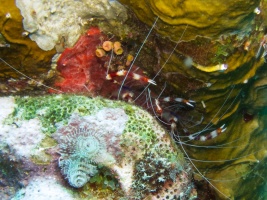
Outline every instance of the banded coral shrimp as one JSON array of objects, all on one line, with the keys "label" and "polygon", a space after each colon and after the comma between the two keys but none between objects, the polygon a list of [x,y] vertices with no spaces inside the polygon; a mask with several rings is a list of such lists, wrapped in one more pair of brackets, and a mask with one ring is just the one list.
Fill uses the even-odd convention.
[{"label": "banded coral shrimp", "polygon": [[[185,143],[187,142],[182,142],[179,137],[176,136],[176,139],[178,142],[182,147],[189,160],[193,163],[192,164],[196,169],[203,179],[205,180],[213,186],[224,198],[229,198],[225,194],[218,189],[215,185],[211,183],[211,180],[210,180],[204,176],[204,174],[199,171],[198,167],[194,164],[193,159],[194,158],[190,158],[187,152],[184,148],[183,145],[187,144]],[[170,115],[165,117],[164,121],[162,121],[159,117],[158,119],[164,123],[166,125],[172,126],[175,125],[176,122],[172,123],[173,118],[173,115]],[[218,128],[219,129],[212,128],[211,133],[212,134],[214,135],[215,133],[218,134],[225,131],[224,125],[223,125]],[[210,125],[212,121],[212,119],[208,124],[206,128],[201,129],[201,131],[196,132],[196,134],[200,134],[201,132],[208,131],[209,128],[210,130],[212,126]],[[152,108],[154,108],[154,106],[157,110],[157,105],[156,100],[160,98],[158,97],[159,98],[154,99],[150,106],[147,107]],[[226,109],[220,118],[222,118],[226,113],[228,109]],[[226,99],[225,102],[227,101],[231,93],[231,91],[229,95]],[[219,110],[219,111],[223,108],[225,103],[223,103],[223,105]],[[203,146],[198,146],[201,148],[206,148],[206,147],[202,145]],[[221,162],[225,162],[228,160],[224,159],[223,161],[218,161]],[[198,137],[193,135],[192,133],[191,137]],[[202,139],[203,141],[210,137],[205,137],[206,139]],[[149,98],[151,98],[149,93],[148,93]],[[164,99],[167,100],[166,98],[162,98],[164,102]],[[210,162],[207,160],[203,162]],[[231,148],[235,148],[236,146],[234,147],[228,147]],[[157,116],[156,112],[154,112],[156,116]],[[174,135],[176,134],[172,133],[170,134]],[[215,138],[215,136],[212,136],[212,138]],[[235,179],[239,179],[241,177],[239,177]],[[191,105],[189,100],[189,105]],[[137,100],[139,97],[138,95]],[[167,121],[168,123],[164,122]],[[204,136],[200,137],[203,138]],[[153,77],[152,81],[154,79]],[[230,107],[232,105],[231,103]],[[165,110],[167,109],[165,108],[164,108]],[[211,147],[212,146],[208,147],[211,148]],[[216,117],[215,115],[214,118]],[[189,142],[191,139],[188,141]],[[155,99],[155,103],[154,102]]]},{"label": "banded coral shrimp", "polygon": [[[209,183],[209,186],[216,190],[220,194],[215,197],[211,195],[208,199],[238,199],[243,195],[251,191],[246,191],[246,187],[249,183],[247,182],[248,180],[258,182],[257,178],[261,179],[262,183],[264,181],[261,177],[261,173],[265,174],[264,170],[258,170],[263,168],[265,156],[264,155],[266,151],[262,143],[259,148],[253,148],[254,143],[252,142],[246,143],[249,137],[253,142],[253,134],[258,131],[251,127],[258,123],[254,120],[246,124],[240,111],[229,117],[228,111],[232,105],[241,104],[237,101],[241,95],[242,91],[236,96],[231,96],[235,88],[233,87],[229,93],[225,95],[224,102],[221,107],[216,109],[216,113],[209,121],[203,122],[195,127],[188,129],[192,135],[187,135],[184,131],[185,126],[178,121],[172,120],[167,122],[159,118],[160,121],[168,126],[171,134],[176,142],[181,147],[189,161],[194,167],[196,171],[195,180],[196,178],[196,185],[203,188],[203,185],[199,186],[201,179]],[[214,133],[220,133],[216,127],[220,127],[220,129],[228,128],[221,136],[214,137]],[[245,185],[240,185],[237,190],[237,182],[241,182]],[[200,199],[205,198],[199,194]],[[200,140],[203,136],[205,138],[200,141]],[[198,139],[198,141],[194,141],[193,139]],[[235,125],[233,122],[239,123]],[[209,191],[207,187],[205,191]],[[157,116],[156,111],[154,116]],[[203,135],[200,137],[197,135]],[[238,86],[240,91],[240,86]],[[155,105],[153,106],[157,109]]]},{"label": "banded coral shrimp", "polygon": [[[243,189],[235,193],[234,189],[229,189],[228,182],[237,182],[248,177],[259,168],[259,163],[265,163],[263,161],[265,157],[264,155],[257,155],[265,151],[263,147],[254,149],[250,147],[250,151],[243,151],[246,145],[240,144],[240,143],[252,134],[240,125],[245,126],[249,129],[249,124],[244,124],[245,118],[243,120],[239,110],[245,105],[239,101],[245,98],[242,89],[247,88],[247,75],[243,75],[245,76],[235,83],[236,87],[233,87],[226,83],[228,89],[226,93],[224,88],[219,89],[223,92],[222,98],[226,96],[225,100],[219,99],[214,94],[210,95],[219,103],[216,105],[223,105],[219,108],[216,108],[212,115],[211,119],[205,122],[206,125],[201,128],[201,126],[195,126],[190,136],[180,136],[179,134],[183,132],[183,130],[177,135],[171,130],[171,135],[176,135],[176,139],[178,143],[182,148],[189,159],[195,167],[201,177],[215,187],[221,198],[231,199],[240,197],[246,193],[245,186],[242,185]],[[171,122],[177,122],[173,119],[174,115],[169,115],[163,121],[154,110],[155,116],[164,124],[170,127],[174,124],[176,127],[176,124]],[[221,175],[216,175],[216,173],[220,174],[216,168],[217,165],[221,165],[223,170],[227,171],[229,169],[231,178],[221,178],[227,176],[226,174]],[[151,97],[151,108],[161,110],[156,103],[157,97]],[[231,134],[233,132],[235,133],[237,128],[234,127],[233,121],[238,121],[237,127],[241,130],[239,136],[234,136],[235,134]],[[217,178],[209,178],[209,170],[217,171],[212,176]],[[243,167],[248,170],[242,170],[238,173],[233,172],[235,165],[237,171]],[[211,132],[206,136],[198,136],[203,132]],[[255,69],[259,67],[259,63],[257,63],[251,68]],[[251,57],[255,57],[255,52],[256,48],[251,53]],[[222,132],[224,132],[223,136],[219,138],[215,138]],[[196,159],[200,154],[203,154],[203,159]],[[220,155],[220,158],[215,159],[211,156],[216,155]],[[203,140],[202,141],[192,142],[194,138]],[[231,125],[227,124],[220,122],[227,120]],[[237,155],[232,156],[234,151]],[[202,152],[196,153],[199,149]],[[202,166],[198,163],[204,163]],[[195,158],[194,154],[198,154]],[[244,55],[240,54],[242,58]],[[231,135],[226,134],[230,132]],[[217,129],[213,126],[216,125]],[[227,132],[225,130],[227,126]],[[229,155],[231,155],[229,160]]]},{"label": "banded coral shrimp", "polygon": [[[224,115],[231,106],[231,104],[227,103],[228,105],[224,109],[218,117],[212,122],[216,125],[217,119],[221,119],[217,126],[213,127],[211,131],[223,124],[226,124],[227,130],[219,137],[205,141],[192,141],[187,135],[183,134],[183,130],[179,131],[175,138],[188,157],[189,161],[196,166],[197,170],[201,171],[200,177],[201,177],[207,180],[223,193],[228,196],[221,196],[223,199],[228,197],[231,199],[236,198],[250,192],[245,189],[248,179],[252,180],[258,182],[257,178],[261,179],[259,175],[258,177],[253,173],[266,173],[261,170],[261,172],[257,172],[259,168],[263,167],[265,156],[259,154],[264,154],[265,150],[261,143],[259,147],[255,147],[255,132],[260,133],[255,124],[257,124],[256,119],[246,124],[242,118],[240,111],[231,114],[232,116],[229,120],[229,114]],[[205,127],[198,126],[196,130],[191,132],[198,134],[203,131],[207,131],[206,128],[212,128],[209,125],[211,121],[202,122],[208,125],[204,126]],[[238,100],[241,95],[235,97],[231,97],[226,94],[224,95],[227,96],[226,100],[230,98],[234,105],[240,108],[242,106]],[[239,189],[236,188],[235,183],[239,182],[243,182],[244,185],[240,185]],[[224,190],[230,185],[234,187],[228,191]],[[239,192],[234,193],[235,188]],[[251,142],[247,142],[250,137]],[[215,111],[220,110],[218,107]],[[254,180],[251,176],[255,176]],[[215,116],[210,119],[212,120]]]},{"label": "banded coral shrimp", "polygon": [[[204,143],[199,142],[191,144],[191,139],[187,136],[183,136],[183,132],[170,128],[170,133],[181,147],[184,151],[186,156],[188,159],[196,169],[199,175],[205,180],[210,183],[212,187],[216,187],[217,191],[221,191],[222,195],[226,198],[228,197],[228,194],[223,195],[225,191],[221,187],[214,184],[213,182],[219,181],[220,182],[238,180],[244,175],[235,176],[235,179],[230,179],[222,180],[222,176],[219,176],[216,178],[209,177],[208,172],[212,168],[208,165],[211,163],[215,163],[221,162],[226,163],[224,166],[230,161],[234,161],[245,157],[236,157],[232,159],[229,159],[229,154],[225,154],[225,157],[218,161],[214,161],[213,158],[208,156],[205,158],[194,155],[194,148],[201,148],[201,155],[210,155],[207,150],[215,148],[220,152],[222,152],[222,149],[232,149],[238,147],[244,147],[241,145],[231,146],[229,147],[225,145],[240,141],[236,139],[235,140],[231,139],[231,142],[226,142],[222,144],[218,144],[217,137],[210,141],[203,141]],[[198,112],[199,117],[198,120],[188,118],[189,119],[188,123],[185,121],[178,121],[177,126],[181,125],[182,128],[187,128],[190,133],[192,133],[190,137],[198,137],[196,135],[206,131],[211,132],[217,128],[222,127],[222,123],[220,122],[219,121],[220,125],[216,126],[217,120],[222,121],[225,116],[229,115],[227,109],[233,105],[228,106],[223,103],[221,108],[225,109],[219,117],[215,113],[216,120],[211,119],[205,124],[209,124],[203,127],[199,126],[202,124],[202,113]],[[162,101],[159,106],[168,112],[165,114],[172,114],[169,109],[174,107],[168,107],[174,105],[172,101],[170,104],[164,100],[163,94],[156,95],[149,92],[151,90],[144,90],[144,92],[139,92],[144,94],[143,96],[135,95],[137,96],[134,100],[135,103],[139,105],[138,101],[140,101],[142,105],[147,105],[147,109],[150,110],[157,107],[156,100]],[[156,116],[161,120],[166,123],[167,127],[174,125],[171,120],[171,118],[176,115],[163,116],[163,121],[157,113]],[[232,95],[231,90],[226,92],[221,96],[226,96],[225,102],[230,101]],[[66,92],[56,88],[48,86],[50,89],[60,93]],[[228,137],[229,130],[229,126],[230,125],[226,124],[227,130],[224,134],[224,139]],[[127,86],[127,84],[131,87],[127,79],[127,83],[120,83],[120,90],[125,89],[121,86]],[[28,75],[27,79],[30,79],[38,85],[42,85],[41,82],[31,79]],[[196,165],[197,162],[203,162],[209,164],[205,164],[205,167]],[[192,107],[191,105],[186,105],[179,103],[179,106],[185,107],[186,109]],[[87,90],[92,89],[87,85],[82,84],[81,87]],[[131,71],[130,68],[125,75],[126,79],[127,78],[127,74],[130,75]],[[169,52],[169,59],[174,52],[174,51]],[[123,91],[121,96],[119,91],[118,93],[119,99],[123,95]],[[179,43],[180,41],[175,44],[174,50]],[[118,74],[113,75],[115,78],[119,76]],[[188,112],[189,114],[184,113],[187,117],[191,114]],[[189,121],[194,121],[191,123],[195,126],[190,125]],[[103,69],[105,75],[106,75],[106,69]],[[113,59],[109,58],[108,63]],[[195,102],[188,102],[193,105]],[[193,106],[196,107],[192,110],[196,110],[197,106]],[[103,78],[104,82],[106,81],[104,76]],[[153,80],[156,78],[152,78],[149,80]],[[247,153],[248,156],[253,155]],[[160,67],[163,68],[165,64]],[[199,104],[200,100],[196,102]],[[43,86],[47,87],[44,83]],[[230,195],[233,194],[229,191]],[[10,68],[12,66],[8,64]],[[156,71],[160,73],[160,70]],[[153,88],[151,91],[155,91]],[[24,76],[22,73],[19,74]],[[238,122],[241,124],[243,122]],[[137,55],[134,57],[137,58]],[[206,119],[206,116],[203,118]],[[168,62],[168,58],[166,62]],[[17,68],[13,68],[14,70]],[[207,144],[211,143],[211,145]]]}]

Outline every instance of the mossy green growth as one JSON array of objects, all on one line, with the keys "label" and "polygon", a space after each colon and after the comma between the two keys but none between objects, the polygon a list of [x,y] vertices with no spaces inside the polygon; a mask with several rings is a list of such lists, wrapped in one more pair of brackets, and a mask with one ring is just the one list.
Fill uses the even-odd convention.
[{"label": "mossy green growth", "polygon": [[46,95],[48,96],[26,97],[16,97],[15,101],[17,105],[12,115],[12,119],[23,120],[27,120],[37,118],[41,121],[43,129],[42,131],[47,134],[50,135],[56,131],[56,127],[57,123],[61,123],[66,124],[71,114],[76,113],[82,116],[94,114],[96,112],[105,107],[118,107],[123,102],[114,102],[106,100],[99,98],[92,98],[84,96],[64,95]]},{"label": "mossy green growth", "polygon": [[116,179],[110,170],[106,167],[102,166],[98,166],[98,170],[97,174],[95,174],[85,186],[80,189],[80,191],[77,196],[77,199],[119,199],[123,198],[124,193],[123,192],[120,188],[118,180]]},{"label": "mossy green growth", "polygon": [[[156,133],[159,129],[163,130],[156,121],[153,116],[150,115],[145,111],[132,104],[120,101],[114,101],[97,97],[98,98],[93,98],[85,96],[67,95],[46,95],[48,96],[26,97],[15,97],[16,107],[14,111],[7,121],[10,123],[16,122],[20,120],[29,120],[37,117],[42,122],[42,131],[49,136],[56,131],[58,126],[67,124],[70,117],[74,112],[81,116],[93,115],[104,108],[122,108],[128,116],[129,119],[126,125],[121,143],[127,146],[129,142],[133,143],[140,148],[140,152],[146,149],[154,149],[158,154],[166,156],[168,154],[173,155],[173,153],[169,151],[170,147],[164,143],[166,136],[165,132]],[[155,146],[156,143],[159,146]]]},{"label": "mossy green growth", "polygon": [[101,97],[93,98],[84,96],[68,95],[46,95],[48,96],[26,97],[15,97],[16,107],[11,117],[11,121],[18,120],[29,120],[34,118],[38,118],[42,124],[42,131],[47,134],[50,135],[56,131],[57,125],[62,124],[67,124],[68,119],[73,113],[77,113],[81,116],[92,115],[102,109],[106,107],[113,108],[120,108],[124,109],[126,114],[128,115],[130,119],[127,124],[125,132],[134,132],[139,135],[141,140],[146,143],[154,143],[156,138],[153,132],[153,118],[148,119],[148,114],[136,106],[120,101],[112,101],[107,99],[99,98]]},{"label": "mossy green growth", "polygon": [[[42,131],[49,136],[56,131],[58,125],[62,125],[66,124],[73,113],[77,113],[81,116],[93,115],[103,108],[122,108],[128,116],[129,118],[124,131],[123,138],[121,143],[127,146],[129,142],[133,143],[140,148],[140,152],[146,149],[154,149],[154,151],[163,156],[169,155],[169,157],[173,156],[173,152],[169,151],[170,147],[163,142],[164,138],[166,139],[166,134],[162,133],[156,134],[157,130],[161,128],[154,118],[145,111],[132,104],[130,104],[120,101],[114,101],[97,97],[98,98],[93,98],[85,96],[69,95],[46,95],[48,96],[25,97],[15,97],[16,107],[12,115],[8,120],[10,123],[15,121],[24,120],[29,120],[37,117],[42,122]],[[160,143],[159,140],[163,140]],[[156,143],[159,146],[155,146]]]}]

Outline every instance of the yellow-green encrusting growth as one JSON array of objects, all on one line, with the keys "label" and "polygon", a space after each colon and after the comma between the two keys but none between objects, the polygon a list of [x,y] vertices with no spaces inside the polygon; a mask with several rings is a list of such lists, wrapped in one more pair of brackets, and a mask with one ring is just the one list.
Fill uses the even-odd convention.
[{"label": "yellow-green encrusting growth", "polygon": [[[188,167],[181,153],[169,135],[148,112],[132,104],[100,98],[92,98],[84,96],[68,95],[47,95],[49,96],[26,97],[16,97],[15,101],[16,107],[9,121],[29,120],[35,118],[39,119],[42,125],[42,131],[49,137],[53,136],[57,140],[60,153],[59,166],[63,175],[72,187],[82,187],[81,193],[93,195],[98,198],[106,197],[106,187],[110,189],[108,194],[113,195],[112,191],[118,190],[119,185],[122,192],[115,193],[120,196],[134,196],[142,199],[148,197],[152,198],[159,197],[164,198],[167,196],[176,198],[180,195],[190,195],[192,188],[188,174]],[[96,184],[101,186],[96,191],[89,185]],[[85,178],[80,178],[83,171]],[[122,129],[121,132],[116,133],[117,129]],[[105,195],[101,191],[105,187]],[[108,177],[105,176],[106,172],[108,172]]]},{"label": "yellow-green encrusting growth", "polygon": [[[43,132],[50,135],[56,131],[56,124],[60,122],[62,123],[66,123],[68,118],[70,117],[72,113],[76,113],[82,115],[82,116],[87,115],[94,114],[98,110],[105,107],[112,106],[116,107],[116,105],[110,102],[109,103],[103,99],[99,98],[91,98],[83,96],[56,95],[50,96],[26,97],[20,98],[22,97],[16,97],[16,102],[17,106],[14,113],[14,118],[23,119],[28,120],[36,117],[39,118],[42,123],[43,128]],[[119,106],[119,101],[117,106]]]},{"label": "yellow-green encrusting growth", "polygon": [[198,35],[213,38],[219,38],[221,35],[226,34],[238,33],[242,35],[250,29],[253,16],[255,15],[254,10],[259,4],[260,0],[248,1],[243,0],[235,1],[230,0],[220,1],[207,0],[203,1],[195,0],[188,0],[184,1],[178,0],[156,0],[158,1],[146,0],[131,1],[125,0],[119,0],[122,4],[129,6],[134,12],[140,20],[150,25],[154,23],[155,19],[158,17],[159,19],[156,25],[156,30],[163,36],[169,37],[174,41],[178,41],[185,28],[186,30],[181,40],[192,40]]}]

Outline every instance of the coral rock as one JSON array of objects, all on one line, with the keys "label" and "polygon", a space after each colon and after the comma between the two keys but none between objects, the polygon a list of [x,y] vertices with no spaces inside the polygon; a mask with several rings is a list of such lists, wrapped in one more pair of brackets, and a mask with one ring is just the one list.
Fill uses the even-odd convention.
[{"label": "coral rock", "polygon": [[[22,15],[24,18],[23,23],[24,29],[30,33],[30,38],[37,43],[40,48],[44,50],[50,50],[54,48],[56,44],[60,42],[61,38],[64,37],[66,46],[73,46],[83,31],[84,31],[83,26],[88,23],[88,19],[93,18],[105,18],[110,24],[119,18],[122,23],[127,19],[127,14],[125,9],[122,5],[115,1],[97,0],[76,1],[68,0],[60,1],[49,0],[41,1],[17,0],[16,3],[17,7],[21,10]],[[72,14],[65,14],[70,13]]]},{"label": "coral rock", "polygon": [[35,177],[31,179],[29,184],[25,189],[21,189],[13,199],[20,200],[33,200],[37,199],[44,200],[48,199],[53,200],[63,199],[66,200],[72,200],[74,199],[73,195],[55,180],[55,177],[49,177],[51,176],[47,177]]},{"label": "coral rock", "polygon": [[259,4],[260,0],[254,1],[231,1],[231,0],[216,2],[212,0],[201,1],[195,0],[188,0],[184,1],[176,0],[170,0],[146,1],[148,0],[134,1],[121,0],[119,1],[131,7],[140,20],[151,25],[157,16],[158,16],[160,20],[157,24],[157,30],[163,35],[169,37],[174,41],[178,41],[182,33],[187,26],[187,29],[183,36],[183,40],[189,40],[193,39],[198,35],[209,37],[216,38],[223,34],[233,33],[240,32],[238,33],[246,32],[250,29],[252,22],[251,20],[254,15],[254,10]]},{"label": "coral rock", "polygon": [[164,130],[150,114],[143,110],[133,105],[118,101],[113,101],[100,98],[90,98],[82,96],[60,95],[50,95],[52,96],[32,97],[15,97],[16,109],[7,119],[10,123],[20,120],[30,120],[37,117],[40,121],[42,126],[41,130],[50,137],[53,130],[57,131],[52,135],[58,141],[58,147],[53,147],[49,146],[50,152],[59,153],[60,157],[54,157],[52,164],[55,168],[57,159],[62,175],[57,173],[56,169],[41,171],[44,176],[54,176],[61,182],[65,176],[71,186],[80,189],[72,191],[84,196],[84,194],[99,199],[118,198],[136,199],[155,198],[159,196],[163,198],[171,197],[188,197],[193,190],[193,185],[190,180],[191,178],[191,169],[184,159],[183,155],[179,150],[168,133]]}]

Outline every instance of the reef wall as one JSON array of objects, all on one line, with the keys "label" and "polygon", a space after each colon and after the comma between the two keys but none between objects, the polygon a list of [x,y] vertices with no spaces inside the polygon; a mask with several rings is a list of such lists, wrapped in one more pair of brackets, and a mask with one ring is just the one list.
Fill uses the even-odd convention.
[{"label": "reef wall", "polygon": [[[38,47],[39,46],[28,37],[28,33],[23,28],[22,20],[23,18],[20,13],[20,11],[15,5],[14,1],[1,1],[0,22],[0,49],[1,47],[0,56],[1,58],[8,61],[11,65],[16,66],[17,69],[31,77],[36,77],[36,79],[40,79],[40,74],[42,74],[42,79],[45,79],[46,73],[50,70],[47,70],[47,64],[51,62],[51,58],[52,58],[56,51],[54,50],[48,51],[44,51]],[[37,85],[29,80],[30,79],[25,80],[20,76],[22,75],[13,70],[9,67],[1,64],[0,75],[0,91],[2,94],[7,92],[11,92],[16,93],[28,87],[35,86]]]},{"label": "reef wall", "polygon": [[196,38],[196,36],[202,36],[217,39],[225,34],[238,34],[243,35],[247,33],[251,30],[251,24],[254,14],[254,10],[259,4],[260,0],[252,1],[238,0],[240,1],[233,1],[229,0],[225,1],[219,1],[215,2],[211,0],[204,1],[192,0],[148,0],[134,1],[120,0],[121,3],[128,6],[133,10],[140,20],[150,25],[152,25],[156,17],[160,19],[157,25],[157,30],[161,35],[169,38],[174,41],[178,41],[182,32],[187,26],[187,30],[183,36],[183,40],[191,40]]},{"label": "reef wall", "polygon": [[[50,49],[56,45],[56,50],[43,52],[28,37],[48,38],[49,31],[40,32],[22,29],[21,23],[22,19],[14,3],[1,13],[1,44],[3,49],[0,53],[1,57],[21,72],[25,73],[39,82],[34,82],[1,61],[1,94],[6,95],[12,93],[25,95],[27,88],[30,95],[48,92],[40,83],[54,87],[56,92],[69,92],[96,96],[101,95],[107,98],[117,98],[123,78],[118,76],[109,82],[106,78],[107,66],[111,66],[111,72],[113,76],[125,62],[128,54],[135,56],[133,72],[153,80],[154,75],[157,86],[149,86],[151,92],[145,92],[143,97],[135,101],[136,105],[147,106],[152,115],[157,115],[150,107],[158,109],[155,99],[169,96],[195,100],[194,108],[190,109],[183,104],[172,102],[165,102],[161,99],[160,105],[165,112],[165,116],[158,114],[159,119],[167,123],[166,128],[170,133],[173,117],[178,118],[174,138],[176,138],[177,146],[185,149],[185,155],[195,169],[194,177],[195,187],[198,191],[198,198],[223,199],[256,199],[265,198],[266,154],[265,146],[266,140],[266,100],[265,96],[266,58],[266,1],[226,1],[222,2],[206,1],[128,1],[120,0],[127,8],[119,6],[123,15],[117,18],[111,7],[107,9],[109,4],[116,1],[107,1],[105,6],[100,6],[100,10],[110,12],[111,19],[103,18],[103,11],[98,17],[82,12],[84,17],[75,16],[61,16],[64,9],[70,9],[71,1],[66,1],[66,7],[56,7],[62,3],[52,4],[47,1],[43,4],[36,4],[47,9],[37,14],[41,18],[31,19],[35,22],[39,19],[44,23],[34,24],[41,29],[47,29],[48,24],[53,36]],[[76,116],[76,121],[69,115],[61,129],[55,126],[54,121],[57,116],[52,112],[49,120],[42,122],[48,132],[57,135],[78,124],[82,119],[86,122],[84,126],[89,126],[84,116]],[[110,50],[101,58],[96,58],[95,49],[102,49],[103,40],[120,41],[125,52],[120,56],[113,56]],[[127,100],[131,101],[141,93],[147,83],[128,78],[122,92],[127,94]],[[72,163],[73,157],[67,155],[68,144],[59,146],[58,150],[67,161],[60,164],[63,176],[58,172],[57,177],[70,179],[68,163]],[[84,42],[90,26],[99,26],[101,31],[93,43],[88,42],[85,48],[76,48],[75,41],[82,35],[76,45]],[[221,127],[225,123],[226,130],[217,137],[206,141],[192,141],[187,135],[205,136]],[[73,36],[71,43],[63,33],[53,32],[50,19],[55,17],[63,17],[62,31]],[[95,182],[100,181],[92,178],[100,171],[96,169],[97,161],[87,163],[91,170],[86,176],[85,180]],[[146,162],[136,162],[135,168],[148,167],[148,162],[162,166],[164,162],[155,162],[151,156],[146,156]],[[10,37],[13,33],[24,42],[34,45],[29,51],[16,51],[22,46],[20,41]],[[76,35],[65,26],[70,17],[74,19],[74,24],[79,33]],[[107,186],[112,189],[114,185],[113,173],[100,174],[106,180],[112,180]],[[48,163],[50,158],[41,158],[37,156],[33,163]],[[86,76],[80,83],[73,78],[76,72]],[[91,196],[90,186],[84,185],[85,196]],[[62,113],[68,113],[72,104],[66,104]],[[55,137],[58,143],[67,141],[67,137]],[[36,116],[42,116],[47,110],[39,110]],[[131,10],[135,13],[137,17],[149,26],[147,27],[135,17]],[[152,179],[145,177],[142,184],[145,184]],[[139,191],[144,187],[139,184],[134,189]],[[51,67],[51,56],[57,53]],[[41,10],[33,5],[29,10]],[[152,30],[147,40],[146,36],[153,24]],[[29,125],[14,123],[22,128]],[[145,42],[140,53],[139,48],[144,40]],[[32,17],[24,9],[25,16]],[[125,194],[126,185],[120,194]],[[156,185],[148,186],[152,191]],[[89,67],[88,60],[94,60]],[[145,174],[136,171],[137,176]],[[55,63],[61,52],[62,57]],[[27,1],[18,1],[23,9],[22,3]],[[76,132],[72,137],[80,137]],[[99,162],[106,168],[108,164]],[[12,173],[17,174],[16,170],[12,168]],[[65,99],[57,104],[66,103]],[[95,5],[102,5],[98,0]],[[105,138],[96,139],[104,142]],[[76,142],[71,144],[79,144],[84,142]],[[46,64],[41,64],[39,58]],[[130,66],[124,66],[126,71]],[[18,137],[23,133],[18,131]],[[14,130],[10,126],[7,130]],[[160,178],[156,172],[155,177]],[[76,66],[82,66],[77,70]],[[77,158],[83,160],[83,156]],[[6,135],[5,140],[9,141]]]}]

